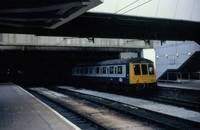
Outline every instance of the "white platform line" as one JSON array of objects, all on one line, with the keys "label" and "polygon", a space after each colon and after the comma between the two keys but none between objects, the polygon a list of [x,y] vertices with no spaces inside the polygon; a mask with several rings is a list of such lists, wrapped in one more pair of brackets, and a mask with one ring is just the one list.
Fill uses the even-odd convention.
[{"label": "white platform line", "polygon": [[81,129],[71,122],[64,117],[56,111],[43,102],[38,99],[33,95],[19,86],[16,85],[16,86],[28,94],[39,102],[51,111],[55,114],[65,122],[70,125],[70,126],[76,130],[81,130]]}]

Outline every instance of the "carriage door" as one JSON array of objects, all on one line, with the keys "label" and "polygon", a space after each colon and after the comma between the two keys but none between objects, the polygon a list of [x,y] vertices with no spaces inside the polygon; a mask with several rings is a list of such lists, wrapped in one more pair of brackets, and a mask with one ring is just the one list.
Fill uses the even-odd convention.
[{"label": "carriage door", "polygon": [[132,84],[140,83],[141,81],[141,66],[138,62],[138,64],[136,63],[132,64],[134,63],[130,63],[129,68],[130,66],[129,71],[129,83]]}]

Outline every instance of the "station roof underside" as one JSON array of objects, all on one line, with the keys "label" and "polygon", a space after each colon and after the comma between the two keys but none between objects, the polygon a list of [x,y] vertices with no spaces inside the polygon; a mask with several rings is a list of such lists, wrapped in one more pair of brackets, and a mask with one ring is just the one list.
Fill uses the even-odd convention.
[{"label": "station roof underside", "polygon": [[[56,36],[79,37],[118,38],[138,39],[161,40],[189,40],[200,41],[200,22],[196,22],[179,20],[175,20],[154,18],[141,17],[120,15],[113,14],[80,12],[78,17],[77,16],[72,19],[67,20],[72,14],[76,13],[87,6],[91,7],[100,4],[101,1],[97,0],[71,0],[67,2],[63,0],[42,0],[44,1],[37,0],[37,2],[30,0],[21,0],[15,3],[15,1],[2,0],[0,6],[0,33],[12,33],[33,34],[41,36]],[[94,5],[89,5],[92,3]]]},{"label": "station roof underside", "polygon": [[12,0],[1,0],[0,9],[0,25],[3,26],[22,28],[40,28],[54,29],[66,23],[84,13],[90,9],[102,3],[100,0],[67,0],[69,1],[63,0],[16,0],[18,1]]}]

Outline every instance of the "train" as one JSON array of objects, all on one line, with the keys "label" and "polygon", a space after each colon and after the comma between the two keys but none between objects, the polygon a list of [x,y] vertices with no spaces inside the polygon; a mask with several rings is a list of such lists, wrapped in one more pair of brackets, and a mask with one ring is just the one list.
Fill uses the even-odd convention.
[{"label": "train", "polygon": [[86,63],[75,65],[72,69],[72,76],[76,81],[74,82],[78,82],[82,84],[85,83],[89,84],[91,82],[97,85],[100,84],[106,84],[106,86],[115,86],[115,88],[120,86],[120,88],[125,88],[129,90],[137,91],[141,91],[145,89],[150,89],[157,88],[156,75],[154,65],[154,63],[150,60],[144,58],[138,57],[134,58],[109,60],[92,63]]}]

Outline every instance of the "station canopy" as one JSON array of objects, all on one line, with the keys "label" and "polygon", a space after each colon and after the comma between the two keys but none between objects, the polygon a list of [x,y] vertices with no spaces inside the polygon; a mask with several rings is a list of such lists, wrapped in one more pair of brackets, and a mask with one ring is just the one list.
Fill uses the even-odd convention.
[{"label": "station canopy", "polygon": [[0,5],[0,25],[3,26],[12,27],[16,27],[39,28],[43,28],[54,29],[66,23],[84,13],[90,9],[102,3],[100,0],[49,0],[1,0]]},{"label": "station canopy", "polygon": [[200,41],[199,33],[200,34],[200,0],[126,0],[56,0],[1,0],[0,9],[0,33],[14,33],[33,34],[43,36],[59,36],[82,37],[114,38],[146,39],[171,40],[191,40]]}]

